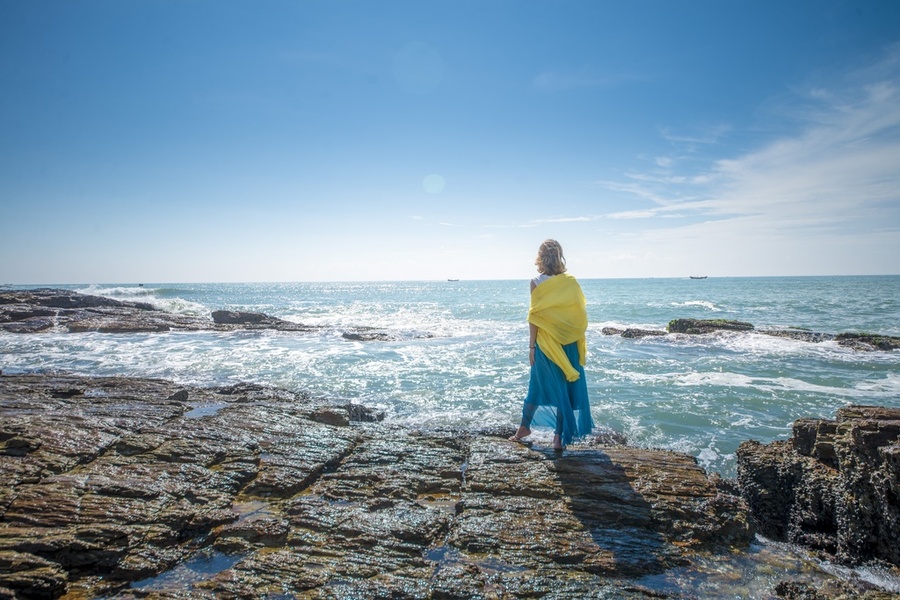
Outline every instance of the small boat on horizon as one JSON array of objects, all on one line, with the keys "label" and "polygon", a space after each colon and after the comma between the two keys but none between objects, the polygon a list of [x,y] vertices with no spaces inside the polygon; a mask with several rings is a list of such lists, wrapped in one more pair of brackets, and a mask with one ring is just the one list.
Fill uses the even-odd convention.
[{"label": "small boat on horizon", "polygon": [[450,282],[458,282],[459,280],[460,279],[456,279],[448,278],[447,281]]},{"label": "small boat on horizon", "polygon": [[709,276],[698,276],[692,275],[688,277],[691,279],[705,279]]}]

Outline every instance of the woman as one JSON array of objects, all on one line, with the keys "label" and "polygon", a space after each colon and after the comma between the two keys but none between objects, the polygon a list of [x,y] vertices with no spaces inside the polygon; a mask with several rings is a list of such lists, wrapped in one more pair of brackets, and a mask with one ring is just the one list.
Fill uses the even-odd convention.
[{"label": "woman", "polygon": [[531,424],[556,427],[552,445],[555,450],[561,450],[575,438],[589,434],[593,428],[584,369],[586,350],[585,334],[587,327],[586,302],[580,286],[575,278],[565,273],[566,267],[562,248],[556,240],[547,240],[540,246],[535,263],[540,274],[531,281],[531,299],[528,317],[530,332],[529,342],[531,371],[528,392],[524,401],[521,424],[510,440],[520,442],[531,434]]}]

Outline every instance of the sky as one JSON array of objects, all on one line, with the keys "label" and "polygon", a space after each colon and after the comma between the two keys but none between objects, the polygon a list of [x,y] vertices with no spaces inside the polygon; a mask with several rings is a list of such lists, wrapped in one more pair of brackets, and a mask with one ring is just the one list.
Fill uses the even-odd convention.
[{"label": "sky", "polygon": [[0,0],[0,284],[505,279],[532,277],[537,247],[547,237],[561,241],[571,274],[581,278],[899,274],[900,256],[900,3],[893,0],[408,0],[79,0]]}]

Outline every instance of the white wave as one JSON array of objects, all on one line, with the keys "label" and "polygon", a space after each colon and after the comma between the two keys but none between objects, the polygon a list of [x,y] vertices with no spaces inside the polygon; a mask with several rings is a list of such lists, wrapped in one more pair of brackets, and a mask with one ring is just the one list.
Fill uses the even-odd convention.
[{"label": "white wave", "polygon": [[193,302],[180,298],[153,298],[145,300],[158,309],[167,312],[192,316],[211,316],[211,309],[199,303]]},{"label": "white wave", "polygon": [[627,323],[620,321],[603,321],[596,323],[589,323],[588,328],[589,332],[600,334],[604,328],[611,328],[620,330],[633,329],[664,331],[666,330],[666,324],[652,323],[648,322],[640,323]]},{"label": "white wave", "polygon": [[[846,388],[816,384],[796,378],[780,377],[749,376],[738,373],[723,371],[645,373],[633,371],[608,371],[605,376],[619,378],[643,385],[672,385],[678,387],[717,387],[753,389],[768,392],[781,392],[785,391],[810,393],[851,398],[863,397],[867,398],[878,397],[888,398],[895,397],[900,389],[900,376],[890,373],[886,379],[858,382],[851,388]],[[734,425],[747,425],[742,422]]]},{"label": "white wave", "polygon": [[116,300],[132,302],[144,302],[152,305],[155,309],[171,313],[192,316],[211,316],[211,309],[201,304],[178,297],[165,297],[160,295],[165,289],[140,286],[117,286],[105,287],[92,284],[84,288],[74,290],[80,293],[104,297]]},{"label": "white wave", "polygon": [[897,569],[890,569],[884,566],[876,565],[865,565],[853,568],[840,565],[823,560],[820,564],[824,571],[843,579],[851,580],[858,579],[868,583],[888,592],[895,593],[900,593],[900,574]]},{"label": "white wave", "polygon": [[95,284],[91,284],[84,288],[74,290],[80,293],[85,294],[123,300],[133,300],[137,298],[143,298],[155,295],[157,289],[140,286],[102,286]]},{"label": "white wave", "polygon": [[879,395],[892,396],[900,396],[900,374],[891,372],[887,372],[884,379],[873,380],[869,379],[856,382],[853,387],[867,395],[874,393]]},{"label": "white wave", "polygon": [[728,372],[691,372],[693,373],[677,374],[671,375],[674,384],[684,386],[711,386],[734,387],[751,387],[754,383],[754,379],[744,375]]},{"label": "white wave", "polygon": [[690,301],[680,302],[675,302],[671,303],[671,306],[678,307],[692,307],[692,306],[704,308],[712,312],[722,312],[722,309],[718,307],[713,303],[709,301],[699,300],[694,300]]}]

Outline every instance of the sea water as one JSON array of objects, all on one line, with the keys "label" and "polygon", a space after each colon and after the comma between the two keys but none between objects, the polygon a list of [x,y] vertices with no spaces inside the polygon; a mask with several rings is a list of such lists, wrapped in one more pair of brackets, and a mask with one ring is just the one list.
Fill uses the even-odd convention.
[{"label": "sea water", "polygon": [[[170,312],[207,316],[217,309],[253,311],[317,327],[314,333],[264,331],[125,334],[80,333],[0,334],[0,369],[7,373],[57,369],[78,374],[162,377],[186,384],[219,385],[246,380],[306,391],[314,395],[350,400],[384,410],[390,421],[425,427],[494,423],[517,424],[528,379],[528,281],[468,281],[234,284],[171,284],[58,286],[117,299],[147,302]],[[588,306],[588,360],[585,368],[595,424],[623,432],[632,445],[678,450],[695,456],[706,469],[733,477],[736,447],[747,438],[767,442],[788,437],[792,422],[801,417],[832,418],[838,408],[852,403],[900,407],[900,351],[863,352],[842,347],[833,341],[814,343],[775,337],[756,332],[628,338],[603,334],[604,327],[662,330],[674,318],[731,319],[753,323],[757,329],[799,328],[822,333],[861,332],[900,336],[900,276],[812,277],[673,279],[581,279]],[[374,327],[389,333],[392,341],[349,341],[340,334],[358,327]]]},{"label": "sea water", "polygon": [[[147,302],[170,312],[207,316],[217,309],[252,311],[318,327],[311,333],[265,331],[126,334],[77,333],[0,334],[0,368],[5,373],[58,370],[87,375],[124,375],[168,378],[185,384],[223,385],[240,381],[258,382],[356,402],[384,410],[389,421],[418,426],[517,424],[528,381],[528,281],[458,281],[331,283],[82,285],[56,286],[118,299]],[[864,332],[900,336],[900,276],[860,277],[818,277],[580,280],[588,302],[588,360],[585,368],[595,424],[625,433],[631,445],[671,449],[693,454],[706,469],[733,478],[737,445],[750,438],[764,442],[788,438],[793,420],[804,417],[833,418],[837,409],[852,403],[900,407],[900,351],[863,352],[842,347],[833,341],[814,343],[774,337],[757,332],[629,338],[603,334],[603,327],[663,330],[675,318],[728,319],[750,322],[758,329],[799,328],[821,333]],[[788,574],[814,580],[832,576],[868,579],[891,591],[900,591],[898,575],[867,570],[835,572],[835,567],[811,559],[802,550],[760,539],[748,550],[728,559],[713,556],[710,563],[646,578],[639,583],[650,589],[675,590],[703,597],[771,597],[774,583]],[[340,334],[358,327],[374,327],[389,333],[391,341],[349,341]]]}]

